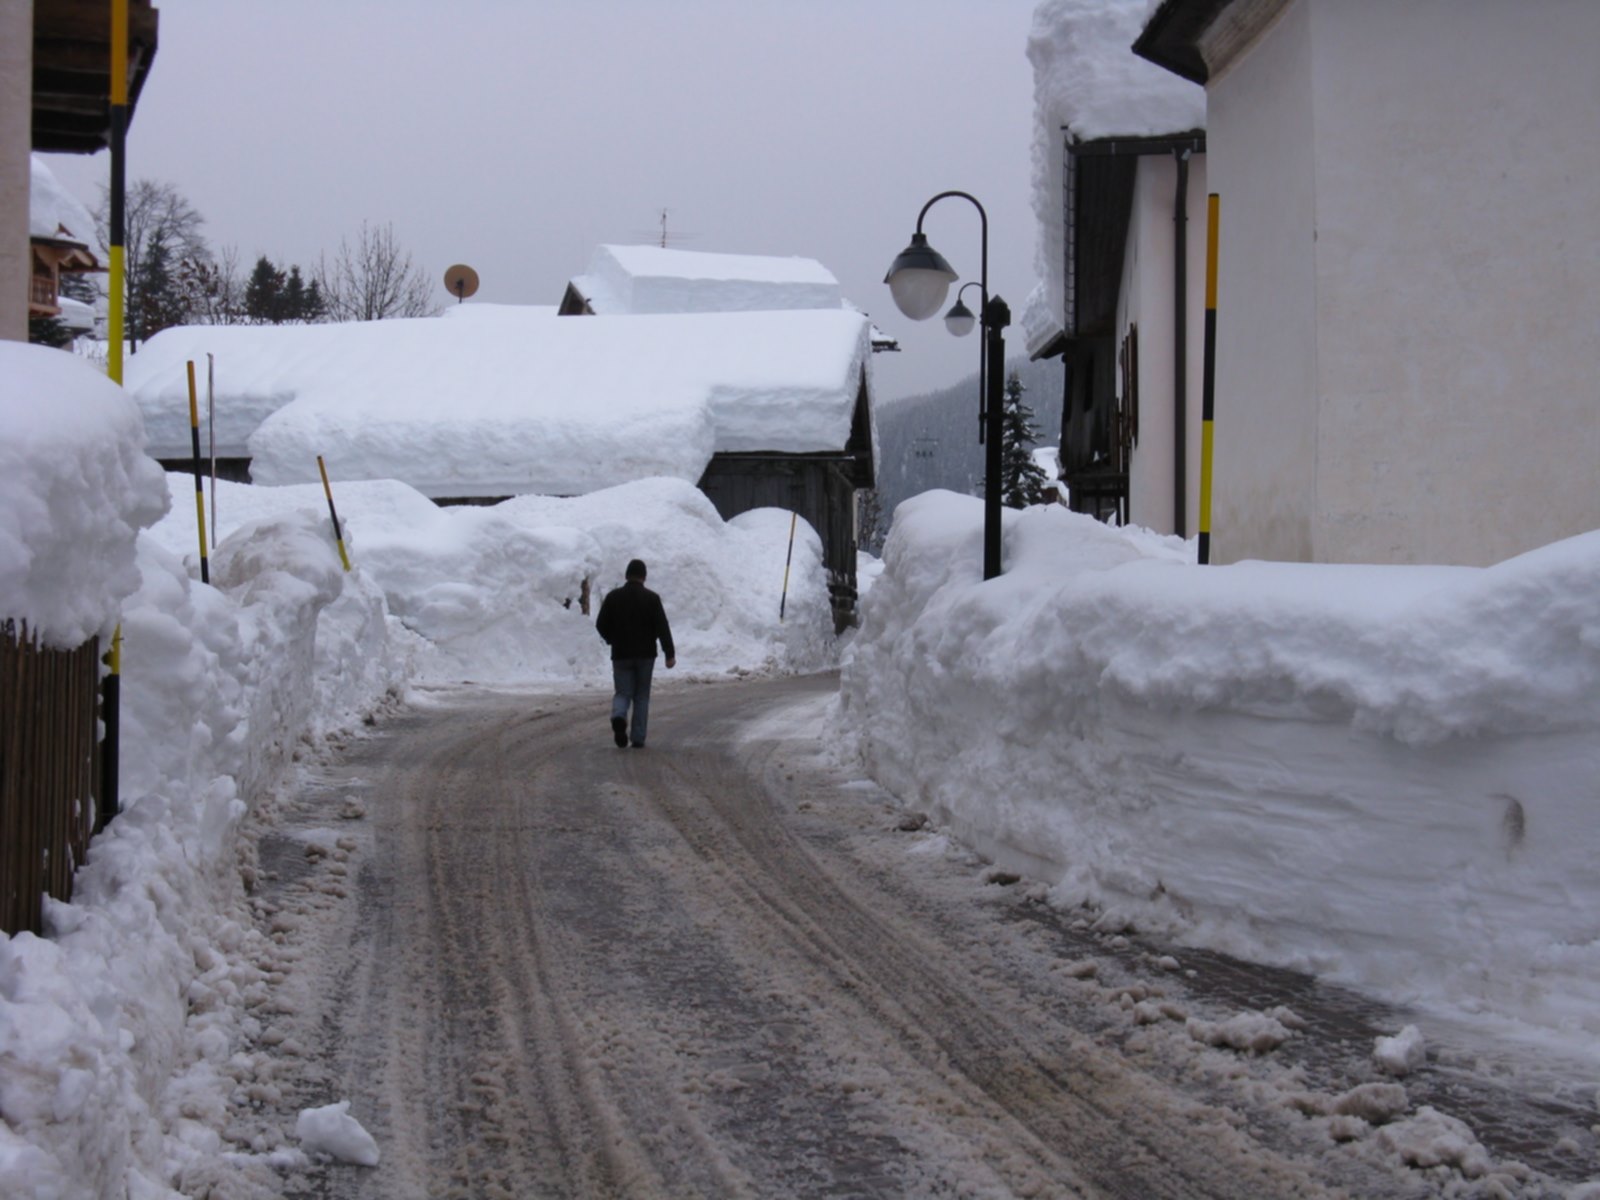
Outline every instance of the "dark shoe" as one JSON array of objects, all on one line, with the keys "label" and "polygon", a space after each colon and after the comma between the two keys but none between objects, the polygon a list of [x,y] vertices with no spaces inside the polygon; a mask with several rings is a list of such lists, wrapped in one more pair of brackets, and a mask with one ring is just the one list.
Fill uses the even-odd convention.
[{"label": "dark shoe", "polygon": [[632,742],[631,744],[632,748],[637,749],[645,749],[645,743],[641,742]]},{"label": "dark shoe", "polygon": [[612,717],[611,722],[615,743],[618,748],[625,748],[628,743],[626,728],[626,719],[622,717]]}]

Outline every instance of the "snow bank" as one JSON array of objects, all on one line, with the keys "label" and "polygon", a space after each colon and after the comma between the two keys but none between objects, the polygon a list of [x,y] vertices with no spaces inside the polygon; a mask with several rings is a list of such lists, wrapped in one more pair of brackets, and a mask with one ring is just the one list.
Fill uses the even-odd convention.
[{"label": "snow bank", "polygon": [[122,599],[137,586],[134,553],[135,534],[165,511],[160,470],[142,454],[139,414],[124,392],[85,362],[55,349],[0,341],[0,411],[6,431],[0,443],[0,619],[23,621],[50,646],[72,648],[113,625]]},{"label": "snow bank", "polygon": [[216,440],[219,457],[253,457],[252,478],[267,485],[316,481],[318,454],[343,478],[398,479],[434,496],[574,495],[657,475],[697,482],[714,451],[822,452],[845,448],[870,354],[867,320],[857,312],[826,310],[552,319],[540,310],[481,319],[427,319],[303,326],[187,327],[163,331],[148,342],[128,367],[128,384],[144,415],[156,458],[188,457],[191,449],[185,362],[195,360],[203,391],[207,352],[215,356]]},{"label": "snow bank", "polygon": [[837,280],[819,261],[798,257],[758,256],[690,251],[654,246],[601,245],[595,250],[586,272],[571,281],[597,315],[755,311],[840,308],[844,300]]},{"label": "snow bank", "polygon": [[[652,479],[569,499],[525,496],[488,507],[438,507],[414,490],[394,481],[334,482],[335,498],[354,563],[384,596],[387,612],[418,638],[420,671],[436,679],[608,681],[606,649],[582,611],[583,581],[590,580],[592,615],[607,588],[620,585],[627,560],[642,556],[650,566],[650,585],[663,595],[676,640],[680,671],[702,675],[733,671],[816,670],[832,665],[836,653],[819,536],[802,520],[798,524],[786,604],[781,598],[791,514],[773,509],[754,510],[725,523],[702,492],[682,480]],[[305,512],[328,524],[321,485],[277,488],[219,484],[216,519],[220,531],[271,513]],[[173,475],[173,514],[152,532],[177,553],[194,555],[193,493],[182,476]]]},{"label": "snow bank", "polygon": [[[381,594],[342,571],[330,536],[312,513],[292,514],[247,528],[217,547],[212,588],[194,582],[183,564],[147,534],[121,555],[136,586],[121,602],[123,633],[121,814],[92,843],[69,904],[46,901],[46,936],[0,937],[0,1190],[10,1197],[167,1196],[189,1170],[213,1171],[230,1105],[242,1102],[252,1066],[238,1049],[258,1029],[250,1003],[263,989],[265,945],[247,910],[234,854],[235,832],[248,800],[269,791],[303,736],[342,713],[371,710],[404,676],[404,663],[375,642],[370,622],[381,613]],[[45,563],[27,583],[58,610],[72,587]],[[137,419],[125,401],[92,414],[136,448]],[[154,514],[164,498],[159,469],[144,461],[139,501]],[[81,371],[89,370],[58,351],[46,351]],[[326,674],[335,682],[314,688],[312,678]],[[108,449],[99,464],[124,461]]]},{"label": "snow bank", "polygon": [[1592,818],[1600,740],[1600,531],[1484,569],[1247,563],[1195,569],[1184,544],[1047,507],[1006,513],[1004,577],[981,583],[981,501],[930,492],[901,505],[843,673],[840,729],[859,732],[859,751],[872,775],[909,805],[935,812],[991,853],[1053,879],[1061,902],[1099,904],[1200,943],[1323,972],[1398,998],[1506,1015],[1553,1030],[1600,1031],[1600,835]]},{"label": "snow bank", "polygon": [[[71,904],[47,903],[47,937],[0,937],[0,1193],[40,1197],[193,1195],[255,1157],[226,1143],[230,1109],[271,1085],[252,1051],[267,974],[282,967],[248,910],[235,842],[247,804],[270,794],[305,738],[347,727],[398,691],[421,665],[440,678],[607,680],[606,649],[579,608],[583,578],[593,579],[595,602],[634,555],[646,558],[674,625],[681,666],[691,673],[826,666],[834,644],[819,538],[799,525],[785,622],[777,621],[790,514],[761,509],[726,523],[690,483],[652,479],[566,501],[530,497],[489,508],[442,509],[399,482],[336,483],[353,571],[342,570],[320,486],[273,488],[220,484],[212,526],[223,538],[210,558],[213,586],[198,584],[193,490],[187,477],[175,476],[173,511],[124,555],[133,587],[120,601],[123,629],[122,813],[92,844]],[[374,1162],[377,1148],[337,1105],[302,1123],[303,1149]],[[141,471],[137,498],[152,514],[162,507],[161,474]],[[59,578],[50,588],[25,578],[50,612],[63,604]],[[124,400],[122,433],[134,438],[138,426]],[[292,1150],[256,1146],[262,1164]],[[51,350],[52,361],[87,370]],[[109,446],[97,461],[121,462]]]},{"label": "snow bank", "polygon": [[1205,90],[1135,55],[1131,49],[1153,7],[1150,0],[1042,0],[1035,10],[1026,53],[1034,69],[1035,108],[1032,153],[1032,189],[1038,232],[1034,270],[1042,288],[1028,298],[1020,317],[1030,350],[1040,349],[1058,329],[1065,308],[1063,295],[1064,233],[1061,196],[1064,165],[1064,127],[1077,142],[1116,136],[1137,137],[1185,132],[1205,126]]}]

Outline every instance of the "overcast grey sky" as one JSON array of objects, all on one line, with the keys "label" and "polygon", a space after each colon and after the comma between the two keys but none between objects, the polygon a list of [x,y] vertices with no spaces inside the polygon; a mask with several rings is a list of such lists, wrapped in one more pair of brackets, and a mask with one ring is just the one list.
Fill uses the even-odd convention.
[{"label": "overcast grey sky", "polygon": [[[274,0],[158,0],[161,45],[129,135],[129,176],[174,182],[204,214],[213,246],[236,246],[245,270],[259,254],[308,267],[368,222],[388,223],[432,278],[457,261],[477,268],[481,301],[554,304],[598,243],[652,241],[662,208],[681,249],[816,257],[839,278],[848,297],[903,343],[903,354],[877,356],[879,395],[889,398],[939,387],[977,369],[977,338],[952,339],[937,320],[917,325],[898,315],[881,280],[889,262],[908,240],[923,202],[945,188],[972,191],[989,211],[990,287],[1018,309],[1032,287],[1034,224],[1029,198],[1032,80],[1025,49],[1034,0]],[[979,276],[980,240],[976,209],[949,199],[929,213],[927,233],[965,278]],[[107,155],[51,162],[59,176],[92,206],[109,168]]]}]

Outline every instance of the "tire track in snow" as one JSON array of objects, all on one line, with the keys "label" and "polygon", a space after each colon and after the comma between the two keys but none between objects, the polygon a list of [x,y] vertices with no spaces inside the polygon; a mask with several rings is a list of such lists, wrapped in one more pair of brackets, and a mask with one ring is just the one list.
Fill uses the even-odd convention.
[{"label": "tire track in snow", "polygon": [[366,840],[348,929],[329,921],[319,990],[300,1015],[300,1040],[316,1045],[296,1105],[349,1097],[385,1154],[376,1170],[329,1167],[296,1181],[303,1197],[1017,1196],[1234,1198],[1436,1194],[1419,1175],[1344,1156],[1277,1109],[1252,1110],[1198,1071],[1183,1028],[1136,1030],[1112,1012],[1113,989],[1059,974],[1061,947],[1019,929],[998,889],[973,888],[977,870],[947,859],[908,860],[883,811],[813,761],[774,727],[749,728],[765,708],[823,694],[828,679],[661,687],[649,752],[612,748],[601,694],[524,697],[463,694],[399,720],[356,749],[334,778],[368,772]]}]

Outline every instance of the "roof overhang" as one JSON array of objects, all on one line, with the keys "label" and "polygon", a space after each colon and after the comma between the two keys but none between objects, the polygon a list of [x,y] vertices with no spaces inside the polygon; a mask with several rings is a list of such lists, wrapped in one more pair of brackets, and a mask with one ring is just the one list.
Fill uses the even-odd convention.
[{"label": "roof overhang", "polygon": [[1066,333],[1069,339],[1107,332],[1114,318],[1122,274],[1138,158],[1154,155],[1203,154],[1206,146],[1204,130],[1190,130],[1183,133],[1142,137],[1111,137],[1067,143],[1070,196],[1066,234],[1070,259]]},{"label": "roof overhang", "polygon": [[[111,0],[34,0],[32,149],[43,152],[94,153],[109,146],[111,130]],[[129,0],[128,105],[130,121],[157,49],[158,13],[149,0]]]},{"label": "roof overhang", "polygon": [[1034,361],[1065,356],[1071,345],[1071,340],[1064,331],[1058,331],[1041,347],[1029,355],[1030,361]]},{"label": "roof overhang", "polygon": [[1289,7],[1290,0],[1162,0],[1133,46],[1134,53],[1186,79],[1204,86],[1230,65]]}]

